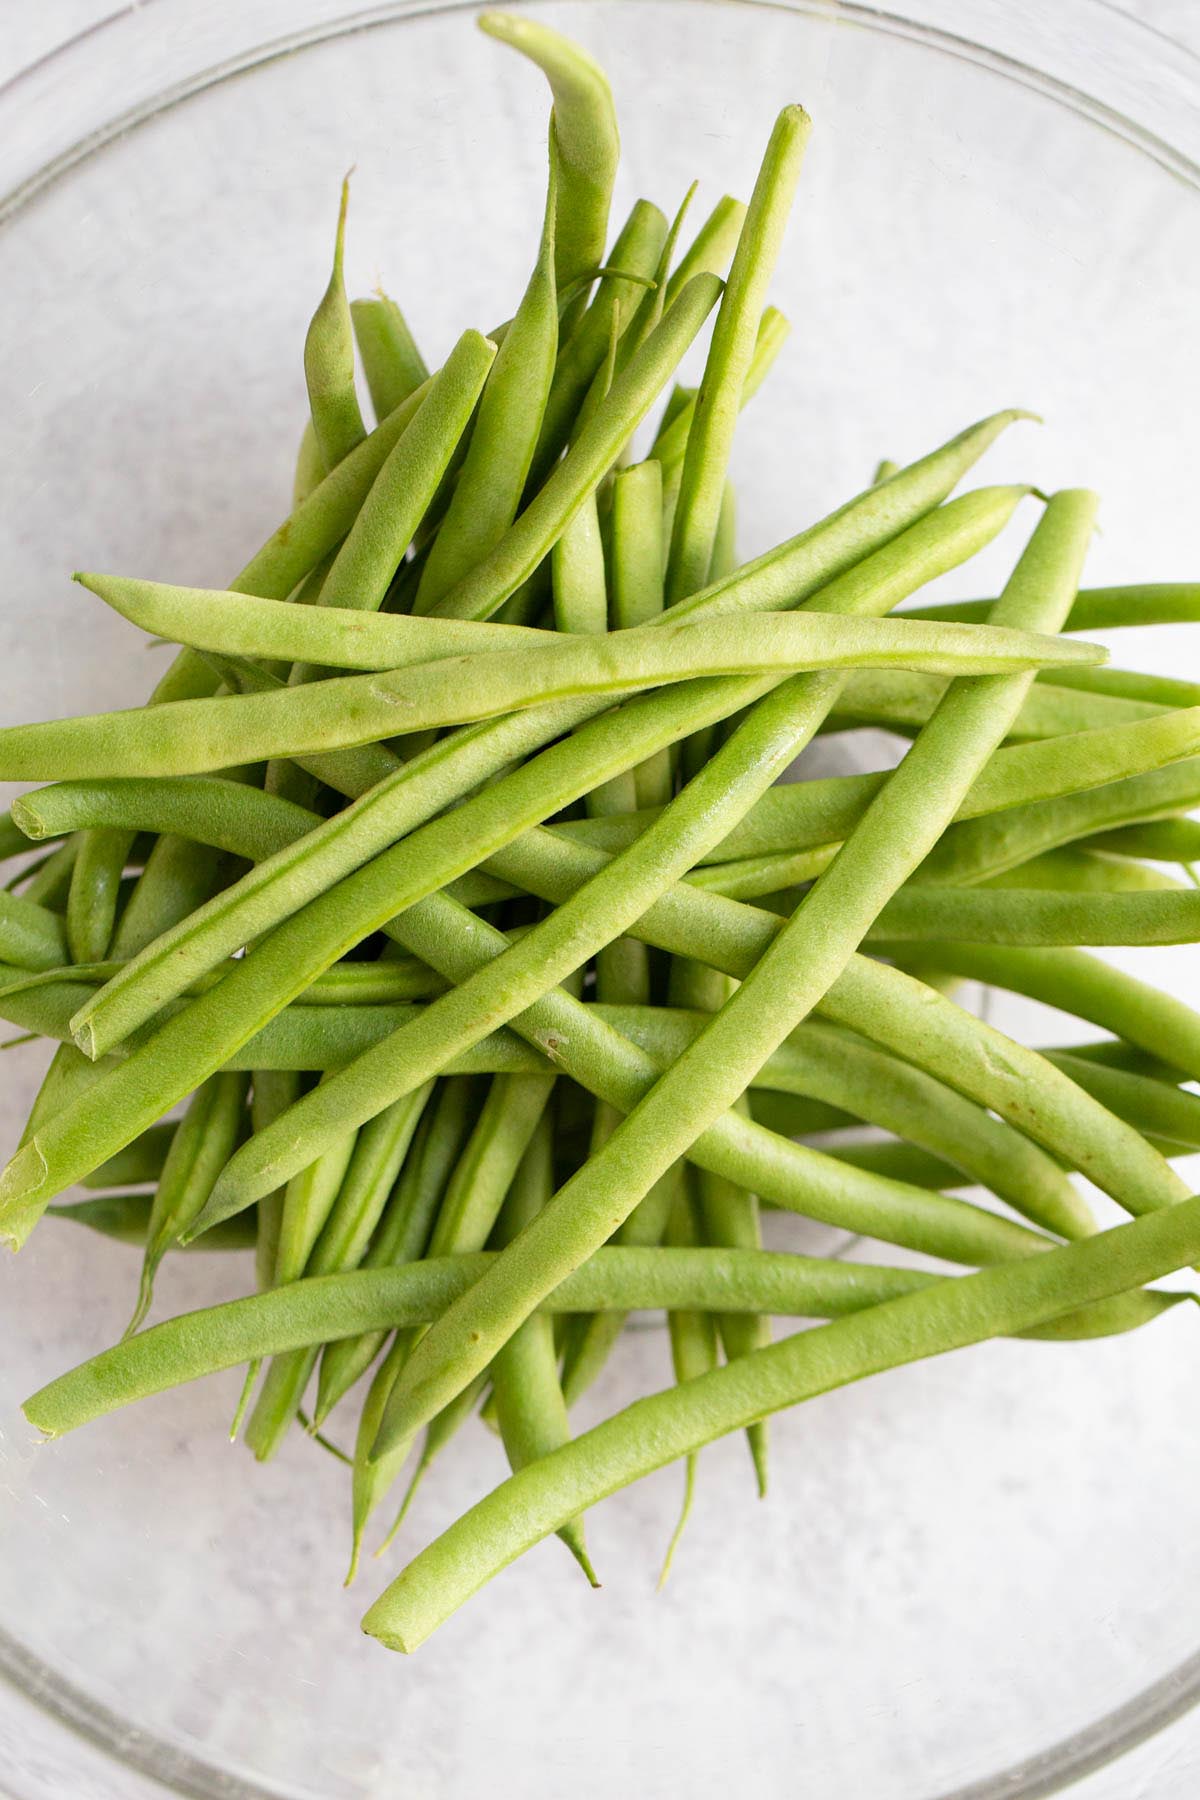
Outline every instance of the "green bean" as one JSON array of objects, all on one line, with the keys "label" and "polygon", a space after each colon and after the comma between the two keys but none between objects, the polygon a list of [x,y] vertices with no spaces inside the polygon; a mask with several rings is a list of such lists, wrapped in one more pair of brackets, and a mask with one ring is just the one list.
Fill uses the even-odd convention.
[{"label": "green bean", "polygon": [[[215,777],[64,782],[20,796],[13,809],[26,835],[38,841],[94,826],[113,825],[160,832],[175,831],[253,861],[282,849],[318,821],[317,815],[250,787]],[[989,761],[963,802],[958,817],[969,818],[1078,790],[1079,782],[1109,783],[1188,754],[1195,744],[1192,722],[1184,715],[1162,715],[1148,720],[1002,749]],[[729,865],[731,881],[738,880],[737,862],[777,856],[784,883],[810,878],[802,861],[791,873],[787,858],[844,838],[888,777],[882,773],[813,780],[770,788],[710,856]],[[579,837],[609,851],[625,847],[657,816],[647,809],[639,814],[555,826],[556,835]],[[1139,849],[1146,832],[1173,833],[1191,821],[1166,820],[1136,829],[1142,838],[1106,833],[1089,840],[1097,848],[1160,855],[1164,861],[1200,853],[1200,825],[1196,842],[1150,839],[1144,852]],[[696,872],[690,879],[724,893],[719,876]]]},{"label": "green bean", "polygon": [[0,960],[32,971],[48,969],[65,962],[68,956],[67,935],[62,919],[56,913],[28,898],[0,890]]},{"label": "green bean", "polygon": [[[304,1265],[305,1276],[342,1272],[359,1266],[394,1185],[433,1086],[428,1083],[379,1116],[360,1132],[344,1176],[324,1225]],[[273,1359],[247,1428],[246,1441],[260,1462],[274,1454],[298,1410],[317,1358],[316,1348]]]},{"label": "green bean", "polygon": [[1200,857],[1200,822],[1189,818],[1169,818],[1126,826],[1099,833],[1084,841],[1084,847],[1105,853],[1142,857],[1186,866]]},{"label": "green bean", "polygon": [[792,1138],[804,1138],[855,1126],[860,1122],[842,1109],[804,1098],[752,1086],[748,1091],[751,1118],[773,1132]]},{"label": "green bean", "polygon": [[318,822],[318,815],[279,796],[217,776],[171,778],[96,779],[58,783],[24,795],[17,802],[18,815],[28,836],[37,841],[69,831],[85,831],[99,825],[182,835],[251,860],[260,861],[291,843]]},{"label": "green bean", "polygon": [[831,843],[792,853],[781,853],[724,861],[691,871],[687,880],[705,891],[736,899],[750,899],[776,893],[814,879],[828,867],[840,848],[840,843]]},{"label": "green bean", "polygon": [[693,275],[704,270],[720,274],[726,269],[735,251],[747,210],[745,204],[726,194],[718,201],[675,268],[670,274],[665,285],[665,306],[671,305],[681,289]]},{"label": "green bean", "polygon": [[[1043,801],[951,827],[920,873],[920,880],[961,886],[1010,869],[1043,851],[1130,823],[1171,815],[1191,805],[1200,804],[1200,757],[1191,756],[1154,770],[1089,788],[1084,792]],[[1187,730],[1191,719],[1200,717],[1189,709],[1183,729]]]},{"label": "green bean", "polygon": [[[287,1287],[178,1315],[97,1354],[46,1385],[22,1404],[26,1419],[49,1438],[57,1437],[133,1402],[253,1359],[395,1326],[406,1328],[435,1320],[499,1255],[486,1253],[308,1279]],[[835,1318],[858,1314],[877,1323],[882,1305],[908,1295],[938,1294],[938,1308],[964,1305],[953,1298],[964,1285],[968,1297],[980,1293],[980,1275],[949,1279],[914,1269],[821,1259],[781,1252],[603,1248],[549,1296],[544,1309],[553,1312],[678,1308],[762,1312],[782,1317]],[[1120,1294],[1120,1311],[1142,1323],[1190,1294],[1130,1291],[1197,1258],[1200,1200],[1192,1201],[1035,1258],[984,1272],[1001,1280],[984,1287],[983,1295],[1010,1294],[1019,1272],[1049,1270],[1032,1285],[1039,1302],[994,1320],[997,1335],[1028,1332],[1056,1337],[1094,1333],[1097,1320],[1074,1310]],[[1062,1281],[1066,1269],[1091,1269],[1090,1277]]]},{"label": "green bean", "polygon": [[321,1156],[291,1177],[284,1192],[274,1274],[275,1285],[280,1285],[300,1279],[339,1195],[356,1149],[357,1132],[349,1130],[322,1152]]},{"label": "green bean", "polygon": [[602,262],[612,193],[619,153],[619,138],[611,91],[602,70],[579,46],[537,21],[501,12],[479,14],[479,28],[524,54],[542,70],[552,90],[551,130],[559,172],[555,214],[555,271],[558,288],[563,288]]},{"label": "green bean", "polygon": [[985,879],[979,886],[1006,889],[1034,888],[1103,894],[1118,892],[1180,891],[1182,884],[1152,865],[1106,854],[1097,854],[1073,845],[1047,851],[1011,869]]},{"label": "green bean", "polygon": [[342,183],[331,277],[309,325],[304,347],[304,367],[314,433],[326,469],[332,469],[360,444],[366,435],[355,387],[353,326],[343,278],[344,237],[349,194],[349,176]]},{"label": "green bean", "polygon": [[668,561],[666,594],[668,606],[707,585],[732,441],[745,378],[749,369],[766,290],[778,256],[811,126],[808,116],[799,106],[788,106],[778,117],[757,179],[715,324],[706,366],[689,433]]},{"label": "green bean", "polygon": [[[894,1139],[863,1144],[839,1144],[827,1146],[829,1154],[858,1168],[916,1185],[944,1189],[962,1186],[965,1180],[960,1169],[938,1157],[907,1143]],[[762,1098],[777,1099],[781,1096],[763,1094]]]},{"label": "green bean", "polygon": [[[263,1129],[300,1095],[300,1078],[297,1073],[254,1068],[251,1077],[250,1118],[252,1131]],[[273,1287],[278,1256],[285,1190],[280,1188],[262,1198],[256,1207],[257,1225],[255,1237],[255,1270],[256,1286],[260,1292]],[[230,1441],[235,1442],[258,1380],[260,1365],[256,1360],[249,1362],[230,1428]]]},{"label": "green bean", "polygon": [[[411,1152],[362,1263],[368,1269],[388,1268],[415,1261],[425,1253],[440,1201],[471,1131],[474,1085],[468,1078],[454,1077],[442,1083],[437,1100],[423,1114]],[[319,1425],[375,1358],[388,1333],[377,1329],[326,1344],[322,1356],[313,1421]]]},{"label": "green bean", "polygon": [[[1189,583],[1162,583],[1080,589],[1063,629],[1070,631],[1085,630],[1108,630],[1121,627],[1194,622],[1200,618],[1200,585]],[[968,621],[987,617],[993,602],[986,600],[970,600],[912,609],[921,616]]]},{"label": "green bean", "polygon": [[[687,1309],[673,1309],[667,1314],[673,1372],[676,1383],[681,1385],[717,1368],[719,1361],[716,1326],[711,1314]],[[685,1178],[676,1199],[667,1231],[667,1242],[670,1248],[696,1246],[699,1241],[696,1201]],[[691,1514],[694,1498],[697,1457],[694,1452],[685,1459],[684,1492],[680,1512],[660,1570],[658,1585],[660,1591],[668,1579],[675,1555]],[[541,1315],[535,1314],[520,1330],[527,1330]],[[746,1429],[751,1432],[762,1424],[759,1420]]]},{"label": "green bean", "polygon": [[1200,685],[1169,677],[1113,667],[1095,673],[1094,677],[1080,680],[1072,676],[1056,685],[1078,688],[1087,692],[1151,702],[1160,706],[1190,708],[1200,704]]},{"label": "green bean", "polygon": [[[664,606],[664,544],[661,465],[650,459],[616,474],[612,491],[612,563],[610,624],[613,629],[631,629],[660,617]],[[670,751],[662,751],[632,772],[634,805],[665,805],[673,793]]]},{"label": "green bean", "polygon": [[240,1124],[246,1093],[244,1076],[220,1073],[197,1089],[173,1135],[152,1201],[146,1229],[143,1263],[136,1305],[126,1335],[136,1332],[151,1304],[155,1275],[163,1257],[201,1210],[218,1172],[232,1151]]},{"label": "green bean", "polygon": [[345,606],[298,607],[294,604],[212,590],[184,588],[86,572],[75,577],[126,618],[146,630],[168,630],[176,640],[232,656],[310,661],[342,668],[387,670],[455,656],[544,645],[551,634],[522,627],[419,618],[388,613],[363,616],[362,611]]},{"label": "green bean", "polygon": [[174,1122],[152,1127],[114,1157],[87,1176],[81,1185],[90,1188],[99,1187],[112,1188],[156,1182],[161,1173],[164,1160],[175,1131]]},{"label": "green bean", "polygon": [[[364,1059],[363,1068],[345,1071],[315,1105],[311,1096],[304,1104],[316,1142],[339,1108],[339,1117],[368,1117],[402,1088],[443,1019],[446,1023],[437,1054],[444,1059],[529,1003],[643,913],[652,899],[691,865],[792,759],[831,702],[837,677],[828,681],[788,683],[764,698],[722,750],[654,826],[608,870],[601,869],[589,884],[515,948],[504,969],[470,983],[432,1008],[415,1037],[410,1031],[395,1047],[396,1067],[388,1045]],[[923,521],[845,578],[837,591],[824,589],[824,605],[866,609],[882,606],[943,559],[956,560],[975,542],[974,509],[958,501],[962,537],[945,529],[945,521]],[[250,1158],[267,1162],[275,1139],[264,1133]],[[571,744],[576,751],[584,744],[592,725],[577,733]],[[489,995],[498,988],[503,998],[498,1012]],[[756,698],[753,689],[736,695],[739,703]],[[490,797],[512,789],[513,776]],[[631,706],[624,714],[626,729],[634,713]],[[454,815],[461,825],[469,808]]]},{"label": "green bean", "polygon": [[457,582],[490,553],[516,517],[535,450],[553,375],[558,342],[558,325],[554,269],[555,167],[552,150],[545,221],[537,260],[524,295],[485,383],[466,458],[453,495],[422,572],[412,612],[428,613]]},{"label": "green bean", "polygon": [[[1008,745],[991,757],[965,798],[956,818],[969,819],[1110,784],[1169,765],[1193,754],[1194,714],[1167,714],[1049,739]],[[844,838],[888,779],[887,771],[779,785],[768,791],[713,854],[712,861],[806,849]],[[651,822],[648,814],[602,825],[580,821],[554,827],[559,834],[576,836],[607,850],[621,849]]]},{"label": "green bean", "polygon": [[572,331],[569,319],[560,322],[560,348],[526,488],[529,499],[541,488],[566,444],[597,373],[605,359],[614,333],[619,337],[629,323],[639,303],[645,282],[653,279],[667,234],[667,221],[659,208],[641,199],[634,206],[613,248],[610,272],[603,276],[591,305]]},{"label": "green bean", "polygon": [[[519,1079],[497,1078],[456,1163],[428,1242],[431,1256],[481,1249],[489,1236],[520,1161],[541,1116],[555,1077],[551,1076]],[[355,1567],[368,1519],[392,1483],[401,1452],[399,1446],[380,1464],[369,1458],[368,1422],[377,1422],[388,1392],[400,1373],[415,1338],[398,1333],[368,1397],[355,1449],[354,1522],[351,1568]],[[382,1549],[392,1539],[429,1464],[474,1408],[479,1389],[468,1388],[430,1424],[414,1477]]]},{"label": "green bean", "polygon": [[0,861],[7,860],[14,856],[19,855],[28,849],[26,835],[14,819],[10,811],[0,812]]},{"label": "green bean", "polygon": [[303,429],[297,455],[292,494],[293,508],[299,507],[307,500],[326,477],[326,466],[316,435],[310,414]]},{"label": "green bean", "polygon": [[125,962],[188,916],[227,882],[230,872],[229,863],[212,850],[174,834],[159,837],[126,902],[111,941],[111,957]]},{"label": "green bean", "polygon": [[[285,601],[325,556],[334,551],[350,530],[374,480],[394,446],[414,417],[428,389],[424,384],[392,411],[366,438],[338,462],[316,489],[300,503],[258,550],[231,585],[231,589]],[[191,678],[192,665],[185,663],[176,681]]]},{"label": "green bean", "polygon": [[363,1628],[392,1648],[412,1650],[492,1575],[565,1520],[634,1479],[766,1414],[864,1376],[1009,1332],[1052,1322],[1077,1305],[1105,1299],[1188,1264],[1200,1253],[1200,1199],[1190,1201],[1018,1265],[993,1269],[892,1301],[852,1318],[788,1338],[686,1386],[636,1402],[613,1418],[509,1479],[420,1554],[367,1612]]},{"label": "green bean", "polygon": [[[706,1243],[714,1247],[762,1249],[758,1199],[752,1193],[708,1171],[694,1168],[685,1172],[667,1235],[668,1243]],[[695,1362],[708,1354],[708,1343],[714,1324],[728,1361],[771,1340],[768,1321],[758,1316],[720,1315],[715,1322],[696,1323],[697,1315],[684,1314],[672,1327],[672,1347],[677,1381],[700,1371]],[[737,985],[731,979],[694,962],[678,959],[672,962],[668,995],[674,1004],[696,1007],[701,1015],[718,1010]],[[747,1438],[760,1498],[765,1497],[768,1483],[768,1450],[766,1426],[760,1423],[748,1428]],[[689,1508],[694,1476],[689,1472],[678,1539]],[[747,1118],[752,1117],[747,1094],[743,1094],[733,1108]],[[664,1579],[673,1555],[673,1545],[664,1564]]]},{"label": "green bean", "polygon": [[[565,1402],[571,1407],[599,1375],[626,1323],[627,1314],[619,1309],[580,1315],[581,1324],[568,1339],[563,1358],[562,1383]],[[612,1241],[615,1246],[652,1248],[662,1244],[685,1174],[684,1165],[676,1164],[650,1191],[615,1233]]]},{"label": "green bean", "polygon": [[564,458],[491,552],[441,598],[435,611],[441,616],[486,620],[533,572],[589,494],[593,492],[685,353],[716,301],[721,284],[714,275],[698,275],[682,291],[678,299],[615,380]]},{"label": "green bean", "polygon": [[[1040,1241],[1023,1229],[963,1206],[912,1209],[914,1195],[908,1190],[848,1179],[825,1158],[761,1132],[745,1121],[731,1117],[723,1121],[694,1148],[695,1159],[731,1180],[795,1209],[848,1229],[897,1240],[932,1253],[968,1260],[1030,1252]],[[650,1055],[606,1022],[606,1009],[579,1005],[560,992],[550,995],[514,1022],[517,1030],[541,1047],[551,1060],[620,1110],[628,1110],[653,1084],[659,1067]],[[432,928],[419,934],[424,948],[452,979],[462,981],[472,968],[482,967],[509,942],[502,934],[474,919],[465,933],[446,932],[459,915],[454,903],[443,896],[426,907]],[[636,1028],[626,1008],[608,1015]],[[411,916],[406,927],[418,936]]]},{"label": "green bean", "polygon": [[1042,1054],[1117,1115],[1127,1120],[1145,1135],[1167,1141],[1185,1150],[1200,1149],[1200,1097],[1162,1080],[1144,1074],[1112,1067],[1068,1051],[1048,1050]]},{"label": "green bean", "polygon": [[895,896],[882,911],[867,937],[885,954],[904,956],[906,944],[950,939],[980,945],[1035,945],[1171,944],[1200,942],[1200,893],[1186,890],[1168,892],[1080,894],[1013,889],[982,890],[913,886]]},{"label": "green bean", "polygon": [[[113,1193],[100,1195],[81,1201],[48,1207],[49,1215],[78,1223],[117,1241],[145,1247],[154,1197],[145,1193]],[[246,1250],[253,1247],[256,1234],[256,1213],[248,1212],[214,1231],[200,1237],[189,1249],[204,1251]]]},{"label": "green bean", "polygon": [[58,847],[23,887],[23,898],[57,911],[63,910],[69,891],[71,874],[79,847],[77,840],[71,839]]},{"label": "green bean", "polygon": [[[517,1470],[568,1441],[570,1433],[566,1404],[558,1372],[552,1319],[541,1314],[527,1322],[498,1356],[491,1372],[497,1423],[511,1469]],[[548,1112],[543,1112],[510,1189],[500,1223],[502,1241],[508,1241],[553,1193],[553,1145]],[[593,1587],[598,1585],[586,1548],[583,1521],[571,1520],[558,1533]]]},{"label": "green bean", "polygon": [[941,942],[921,959],[953,972],[1022,994],[1107,1029],[1184,1070],[1192,1080],[1200,1075],[1200,1015],[1182,1001],[1079,950],[1023,948]]},{"label": "green bean", "polygon": [[[421,1453],[392,1524],[374,1554],[381,1557],[394,1540],[429,1469],[442,1451],[475,1410],[488,1385],[485,1375],[469,1386],[430,1423],[423,1437]],[[373,1465],[363,1459],[369,1480],[379,1465]],[[600,1585],[593,1578],[592,1585]],[[356,1545],[354,1557],[359,1553]]]},{"label": "green bean", "polygon": [[350,302],[350,315],[376,418],[381,421],[428,379],[429,372],[401,310],[395,301],[380,290],[370,298]]},{"label": "green bean", "polygon": [[[909,672],[857,671],[847,682],[830,728],[837,730],[868,724],[909,735],[920,729],[936,709],[945,687],[940,679]],[[1009,738],[1018,742],[1057,737],[1156,717],[1165,709],[1152,703],[1098,694],[1086,694],[1040,682],[1032,688],[1010,729]],[[877,491],[887,492],[890,482]]]},{"label": "green bean", "polygon": [[[677,490],[682,477],[682,466],[698,396],[697,391],[688,389],[678,410],[664,421],[650,451],[651,458],[659,462],[663,470],[665,505],[667,512],[673,512]],[[787,318],[775,307],[767,306],[759,321],[751,361],[741,389],[739,404],[743,409],[760,389],[790,334],[791,326]]]},{"label": "green bean", "polygon": [[1095,1229],[1090,1212],[1056,1162],[1034,1144],[938,1079],[882,1051],[862,1038],[810,1021],[793,1034],[760,1071],[759,1083],[831,1103],[940,1157],[1008,1202],[1025,1217],[1060,1236],[1077,1237]]},{"label": "green bean", "polygon": [[496,355],[495,346],[476,331],[464,332],[441,370],[433,376],[409,424],[398,439],[376,477],[322,587],[319,604],[375,612],[380,606],[469,422]]},{"label": "green bean", "polygon": [[473,722],[579,695],[621,694],[716,675],[880,665],[973,674],[1094,660],[1105,652],[1078,639],[1057,643],[1034,634],[983,626],[943,626],[884,619],[841,620],[814,613],[644,628],[600,639],[554,640],[514,658],[508,651],[469,660],[470,683],[461,659],[451,658],[402,671],[349,676],[271,692],[176,703],[165,718],[150,707],[0,730],[0,767],[6,779],[206,773],[228,765],[233,743],[251,760],[352,747],[397,732]]},{"label": "green bean", "polygon": [[67,933],[72,961],[78,962],[100,961],[106,954],[112,939],[122,878],[132,846],[132,833],[107,830],[90,830],[82,836],[72,870],[67,906]]}]

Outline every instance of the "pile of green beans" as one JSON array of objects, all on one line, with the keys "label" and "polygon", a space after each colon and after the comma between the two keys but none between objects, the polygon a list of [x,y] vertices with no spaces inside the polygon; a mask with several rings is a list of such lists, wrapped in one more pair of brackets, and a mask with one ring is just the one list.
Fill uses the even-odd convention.
[{"label": "pile of green beans", "polygon": [[[41,782],[0,819],[0,1017],[53,1052],[25,1131],[0,1179],[0,1239],[16,1251],[46,1216],[140,1249],[127,1334],[26,1401],[27,1419],[51,1437],[199,1376],[246,1366],[233,1427],[259,1460],[348,1419],[351,1571],[389,1499],[400,1531],[414,1491],[453,1434],[476,1412],[497,1429],[513,1474],[411,1562],[366,1613],[367,1632],[409,1651],[508,1561],[554,1532],[595,1585],[585,1529],[592,1504],[671,1459],[685,1463],[684,1526],[706,1443],[744,1430],[760,1493],[769,1481],[768,1415],[836,1386],[997,1335],[1065,1342],[1141,1329],[1189,1294],[1147,1285],[1200,1261],[1200,1208],[1173,1161],[1200,1148],[1200,1014],[1089,953],[1092,947],[1200,943],[1200,689],[1118,668],[1077,632],[1200,619],[1197,585],[1080,587],[1098,502],[1089,491],[960,485],[1021,410],[999,410],[903,466],[889,462],[846,504],[747,562],[736,554],[735,425],[785,343],[788,321],[767,299],[812,127],[798,105],[777,119],[747,205],[723,195],[688,240],[687,207],[640,200],[609,242],[619,137],[609,82],[585,52],[538,21],[485,13],[481,27],[540,67],[552,93],[544,210],[530,229],[530,279],[511,317],[485,335],[468,321],[441,366],[427,363],[394,299],[347,295],[348,183],[340,191],[331,268],[302,348],[308,400],[289,515],[223,591],[95,572],[76,576],[100,604],[178,652],[144,708],[0,728],[0,780]],[[635,1309],[664,1314],[663,1388],[576,1437],[572,1414]],[[250,1252],[246,1297],[147,1325],[162,1263],[181,1249]],[[1109,1036],[1042,1052],[1010,1039],[954,994],[963,979],[1031,997]],[[787,780],[814,737],[863,727],[911,739],[896,767]],[[997,599],[906,604],[1007,532],[1017,541]],[[863,1261],[763,1248],[766,1208],[868,1239]],[[1089,1188],[1133,1217],[1101,1231]],[[827,1321],[775,1342],[773,1320]]]}]

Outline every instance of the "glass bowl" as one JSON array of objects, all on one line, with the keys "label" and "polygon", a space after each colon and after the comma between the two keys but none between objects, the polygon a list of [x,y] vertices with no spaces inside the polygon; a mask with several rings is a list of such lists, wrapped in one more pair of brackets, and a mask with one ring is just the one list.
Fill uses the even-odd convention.
[{"label": "glass bowl", "polygon": [[[680,1492],[672,1469],[601,1508],[591,1534],[605,1588],[592,1595],[553,1541],[494,1584],[410,1661],[360,1637],[356,1619],[401,1558],[502,1475],[499,1447],[482,1431],[462,1435],[421,1496],[391,1561],[342,1593],[348,1510],[342,1469],[300,1440],[262,1470],[224,1441],[238,1378],[196,1385],[41,1447],[18,1414],[23,1395],[120,1334],[130,1303],[130,1253],[48,1222],[21,1256],[1,1263],[0,1525],[0,1780],[18,1800],[162,1793],[353,1800],[405,1792],[428,1796],[750,1792],[890,1800],[1045,1795],[1144,1736],[1196,1699],[1200,1543],[1189,1522],[1200,1477],[1195,1324],[1179,1312],[1131,1339],[1073,1347],[997,1344],[829,1396],[776,1424],[772,1496],[758,1506],[741,1442],[705,1453],[696,1513],[670,1586],[656,1598],[653,1577]],[[77,565],[220,586],[283,513],[304,400],[299,345],[326,266],[338,180],[355,163],[348,270],[353,291],[384,279],[433,355],[520,292],[540,207],[546,102],[536,73],[476,33],[461,6],[163,0],[118,14],[0,93],[3,157],[3,589],[0,606],[6,720],[135,703],[149,688],[154,656],[67,579]],[[895,16],[851,6],[586,0],[542,9],[604,60],[621,105],[625,151],[617,211],[645,191],[671,209],[693,175],[707,197],[746,191],[777,105],[799,97],[817,124],[775,296],[795,322],[794,339],[739,438],[744,550],[776,541],[865,481],[880,455],[908,458],[998,404],[1033,405],[1050,423],[1012,433],[989,458],[987,478],[1094,484],[1106,498],[1093,580],[1189,575],[1193,424],[1200,402],[1195,66],[1178,47],[1096,0],[1042,9],[928,1]],[[670,1378],[661,1333],[630,1337],[588,1416]],[[244,1285],[228,1259],[194,1255],[165,1271],[160,1311],[207,1303]],[[6,1053],[0,1111],[5,1147],[14,1143],[43,1059],[30,1048]],[[1185,654],[1175,634],[1123,640],[1124,656],[1173,671]],[[956,590],[990,591],[1014,545],[1009,537]],[[1196,959],[1171,952],[1171,985],[1200,990]]]}]

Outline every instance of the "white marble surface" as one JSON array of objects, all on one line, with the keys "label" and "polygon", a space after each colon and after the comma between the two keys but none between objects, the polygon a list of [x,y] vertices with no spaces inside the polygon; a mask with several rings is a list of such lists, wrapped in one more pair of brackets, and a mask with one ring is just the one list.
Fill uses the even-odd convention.
[{"label": "white marble surface", "polygon": [[[1072,1791],[1081,1800],[1190,1800],[1200,1786],[1200,1715],[1191,1715],[1111,1767],[1079,1783]],[[0,1792],[5,1784],[5,1770],[20,1770],[24,1794],[29,1773],[40,1770],[41,1789],[38,1800],[70,1796],[74,1800],[148,1800],[156,1790],[129,1775],[108,1775],[82,1748],[76,1757],[69,1740],[48,1729],[42,1739],[34,1728],[24,1732],[19,1743],[6,1745],[0,1736]],[[0,79],[53,49],[55,45],[119,8],[92,0],[44,0],[36,7],[15,6],[10,0],[0,10]],[[1122,9],[1175,32],[1191,29],[1200,44],[1200,29],[1193,0],[1127,0]],[[572,1770],[574,1788],[587,1800],[603,1800],[618,1787],[598,1788]],[[706,1799],[708,1791],[702,1779],[691,1783],[690,1792]],[[652,1794],[669,1792],[664,1785],[645,1789]],[[601,1765],[613,1771],[619,1766],[611,1758]],[[726,1594],[733,1614],[737,1597]]]}]

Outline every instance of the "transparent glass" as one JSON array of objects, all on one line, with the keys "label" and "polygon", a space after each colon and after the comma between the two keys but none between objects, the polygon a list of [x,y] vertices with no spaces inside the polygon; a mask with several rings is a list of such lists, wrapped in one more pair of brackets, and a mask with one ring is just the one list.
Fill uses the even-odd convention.
[{"label": "transparent glass", "polygon": [[[1154,1729],[1196,1698],[1200,1543],[1190,1525],[1200,1469],[1194,1402],[1195,1324],[1177,1313],[1130,1340],[1072,1348],[998,1344],[833,1395],[776,1424],[772,1497],[757,1506],[740,1441],[705,1454],[695,1517],[668,1590],[652,1591],[681,1480],[673,1469],[601,1508],[591,1529],[604,1589],[591,1595],[554,1541],[494,1584],[409,1661],[359,1637],[357,1617],[401,1559],[503,1472],[489,1434],[464,1433],[428,1484],[390,1561],[341,1592],[347,1532],[345,1471],[300,1440],[262,1470],[225,1443],[236,1376],[170,1395],[41,1448],[19,1416],[22,1395],[119,1334],[130,1308],[131,1254],[51,1223],[0,1269],[0,1662],[0,1782],[19,1800],[65,1794],[370,1797],[718,1792],[908,1800],[1046,1795]],[[352,289],[384,279],[434,357],[464,324],[501,316],[522,285],[541,205],[545,99],[535,73],[473,31],[466,7],[162,1],[122,12],[0,93],[4,185],[0,355],[5,719],[136,702],[155,664],[68,576],[79,565],[219,586],[284,512],[304,396],[298,347],[327,263],[337,182],[356,162],[349,256]],[[817,121],[800,202],[775,289],[795,336],[738,444],[745,550],[773,542],[862,484],[880,455],[909,457],[997,404],[1030,404],[1050,423],[1013,433],[989,460],[992,477],[1092,483],[1106,497],[1095,579],[1188,574],[1200,373],[1194,62],[1100,0],[1044,8],[925,1],[899,17],[851,6],[587,0],[539,9],[592,48],[611,71],[625,130],[618,212],[643,191],[671,208],[694,175],[707,197],[747,190],[774,108],[800,97]],[[588,1417],[669,1378],[661,1334],[639,1333],[614,1362]],[[233,1294],[244,1271],[199,1255],[163,1274],[160,1312]],[[5,1054],[0,1127],[13,1144],[42,1062],[30,1048]],[[1170,670],[1181,647],[1168,633],[1122,654]],[[985,592],[1013,547],[1010,539],[968,577]],[[1200,987],[1194,963],[1172,953],[1172,985]]]}]

